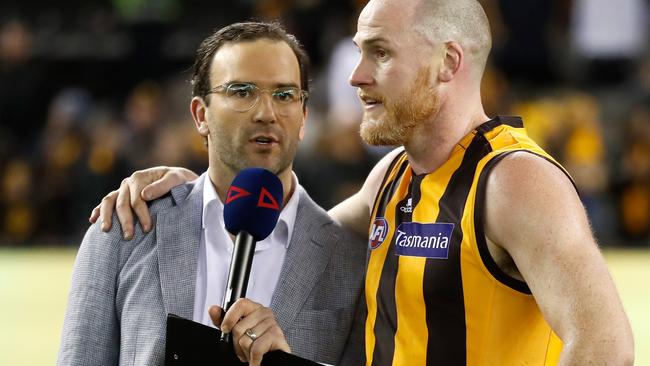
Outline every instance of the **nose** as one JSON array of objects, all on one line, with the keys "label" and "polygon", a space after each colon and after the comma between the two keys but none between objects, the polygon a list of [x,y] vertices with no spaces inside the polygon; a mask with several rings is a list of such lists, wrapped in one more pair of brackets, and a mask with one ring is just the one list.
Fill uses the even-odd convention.
[{"label": "nose", "polygon": [[354,87],[360,87],[372,84],[373,80],[371,73],[369,71],[367,66],[362,56],[357,63],[350,76],[348,82]]},{"label": "nose", "polygon": [[259,98],[254,108],[254,121],[260,123],[274,123],[277,117],[274,104],[270,93],[260,93]]}]

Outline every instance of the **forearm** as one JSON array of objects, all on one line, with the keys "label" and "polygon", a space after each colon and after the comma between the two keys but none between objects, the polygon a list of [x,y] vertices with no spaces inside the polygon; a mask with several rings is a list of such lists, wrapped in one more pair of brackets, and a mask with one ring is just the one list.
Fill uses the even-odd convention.
[{"label": "forearm", "polygon": [[624,334],[607,334],[599,337],[585,329],[584,335],[575,337],[575,340],[570,340],[564,343],[558,366],[598,365],[617,366],[625,366],[634,364],[634,347],[631,332],[628,336],[626,330],[622,330]]}]

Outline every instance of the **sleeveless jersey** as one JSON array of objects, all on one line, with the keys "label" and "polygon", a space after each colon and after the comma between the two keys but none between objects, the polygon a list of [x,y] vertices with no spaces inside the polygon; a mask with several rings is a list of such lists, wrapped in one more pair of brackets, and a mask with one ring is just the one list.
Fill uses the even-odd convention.
[{"label": "sleeveless jersey", "polygon": [[373,207],[369,237],[370,254],[365,287],[367,310],[365,326],[365,356],[367,366],[404,365],[471,365],[492,366],[515,365],[543,366],[556,364],[562,347],[561,341],[545,321],[527,285],[501,271],[489,253],[484,234],[483,219],[487,177],[494,164],[511,152],[526,151],[545,158],[564,170],[559,164],[526,135],[521,117],[498,117],[483,124],[462,139],[442,166],[432,173],[417,175],[413,174],[405,151],[397,156],[387,171]]}]

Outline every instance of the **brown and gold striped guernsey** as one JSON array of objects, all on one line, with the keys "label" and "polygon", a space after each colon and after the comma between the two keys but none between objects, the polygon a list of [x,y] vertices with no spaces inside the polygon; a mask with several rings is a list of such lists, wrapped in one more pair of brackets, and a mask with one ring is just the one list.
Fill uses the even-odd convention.
[{"label": "brown and gold striped guernsey", "polygon": [[462,139],[442,166],[431,174],[413,175],[406,153],[401,153],[390,165],[375,201],[369,235],[371,254],[368,265],[365,290],[367,313],[365,328],[366,366],[404,365],[479,365],[492,366],[515,365],[543,366],[556,364],[562,345],[543,317],[526,284],[509,276],[500,270],[489,254],[483,230],[483,212],[486,178],[494,164],[508,154],[517,151],[525,151],[541,156],[563,168],[526,135],[521,117],[498,117],[483,124]]}]

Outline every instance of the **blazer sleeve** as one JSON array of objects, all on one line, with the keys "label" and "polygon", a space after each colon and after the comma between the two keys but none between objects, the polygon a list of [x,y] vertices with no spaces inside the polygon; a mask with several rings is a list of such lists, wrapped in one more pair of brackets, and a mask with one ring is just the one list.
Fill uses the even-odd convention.
[{"label": "blazer sleeve", "polygon": [[121,238],[119,225],[114,225],[109,233],[102,232],[98,222],[88,229],[76,257],[62,333],[57,365],[117,365],[119,361],[120,347],[120,331],[115,299],[119,269]]}]

